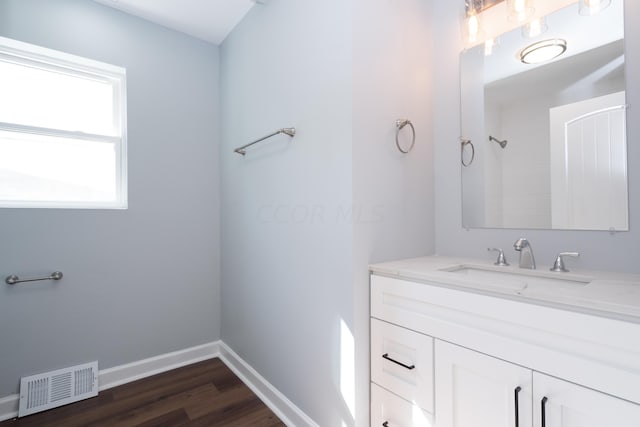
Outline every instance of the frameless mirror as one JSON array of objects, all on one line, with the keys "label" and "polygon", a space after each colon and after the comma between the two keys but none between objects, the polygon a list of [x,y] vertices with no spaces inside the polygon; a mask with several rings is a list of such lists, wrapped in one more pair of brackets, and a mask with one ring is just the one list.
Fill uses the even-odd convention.
[{"label": "frameless mirror", "polygon": [[[610,6],[594,16],[581,16],[576,3],[546,16],[540,27],[543,33],[531,38],[522,27],[501,35],[490,49],[482,45],[463,51],[461,55],[461,136],[473,144],[462,144],[462,178],[463,227],[604,230],[628,231],[628,211],[623,0],[612,0]],[[537,64],[524,64],[520,55],[529,46],[548,39],[557,53],[567,48],[559,57]]]}]

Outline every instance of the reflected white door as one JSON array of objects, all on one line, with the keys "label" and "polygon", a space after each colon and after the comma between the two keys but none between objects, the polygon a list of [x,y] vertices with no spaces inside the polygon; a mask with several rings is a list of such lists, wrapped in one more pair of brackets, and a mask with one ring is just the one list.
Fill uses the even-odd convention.
[{"label": "reflected white door", "polygon": [[551,133],[550,137],[552,214],[552,225],[554,229],[605,229],[628,230],[626,126],[625,92],[612,94],[550,109]]}]

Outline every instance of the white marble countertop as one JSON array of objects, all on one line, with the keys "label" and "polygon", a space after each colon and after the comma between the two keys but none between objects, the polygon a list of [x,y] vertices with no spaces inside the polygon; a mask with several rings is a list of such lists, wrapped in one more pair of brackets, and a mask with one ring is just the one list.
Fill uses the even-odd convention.
[{"label": "white marble countertop", "polygon": [[374,274],[421,282],[489,295],[596,315],[640,323],[640,274],[626,274],[613,272],[572,269],[568,273],[551,272],[547,266],[532,270],[521,269],[516,266],[495,266],[491,261],[474,259],[433,256],[422,257],[374,264],[370,266],[370,271]]}]

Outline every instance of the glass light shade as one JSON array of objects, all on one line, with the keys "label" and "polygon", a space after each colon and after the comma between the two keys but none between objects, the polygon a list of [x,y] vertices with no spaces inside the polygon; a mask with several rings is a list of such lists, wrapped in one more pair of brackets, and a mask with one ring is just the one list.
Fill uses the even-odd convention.
[{"label": "glass light shade", "polygon": [[521,51],[519,56],[521,61],[526,64],[536,64],[549,61],[563,54],[567,48],[567,44],[566,40],[560,39],[550,39],[535,43],[526,47]]},{"label": "glass light shade", "polygon": [[596,15],[606,8],[611,4],[611,0],[579,0],[579,13],[582,15],[589,16]]},{"label": "glass light shade", "polygon": [[482,23],[482,12],[484,5],[484,0],[465,0],[465,8],[461,28],[462,37],[466,45],[474,45],[484,37],[484,33]]},{"label": "glass light shade", "polygon": [[524,22],[529,19],[535,14],[534,0],[507,0],[507,7],[508,19],[512,21],[520,22]]},{"label": "glass light shade", "polygon": [[482,26],[482,20],[481,15],[476,13],[470,12],[464,19],[461,27],[462,35],[464,42],[469,45],[473,45],[482,40],[484,36],[484,32]]},{"label": "glass light shade", "polygon": [[532,20],[526,24],[522,27],[522,33],[523,37],[528,38],[534,38],[539,36],[544,33],[548,30],[547,22],[545,17],[541,17]]}]

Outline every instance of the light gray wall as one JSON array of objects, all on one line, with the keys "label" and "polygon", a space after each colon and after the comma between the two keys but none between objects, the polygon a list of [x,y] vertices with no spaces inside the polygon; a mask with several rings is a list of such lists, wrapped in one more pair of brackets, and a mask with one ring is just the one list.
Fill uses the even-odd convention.
[{"label": "light gray wall", "polygon": [[0,2],[0,35],[125,67],[127,71],[128,107],[129,210],[0,209],[0,274],[39,275],[60,269],[66,277],[59,283],[44,282],[14,286],[0,284],[0,397],[16,392],[20,376],[98,359],[102,369],[219,339],[219,285],[218,48],[121,13],[88,0],[4,0]]},{"label": "light gray wall", "polygon": [[[368,426],[369,336],[369,284],[368,265],[372,263],[432,254],[435,247],[433,191],[433,105],[432,101],[433,79],[431,29],[432,19],[432,0],[355,0],[354,5],[353,28],[353,202],[369,214],[354,223],[354,277],[355,327],[353,331],[356,347],[356,426]],[[415,146],[409,154],[402,154],[395,146],[396,119],[410,118],[416,130]],[[406,148],[411,140],[411,129],[407,126],[400,132],[400,140]]]},{"label": "light gray wall", "polygon": [[[343,0],[310,1],[290,0],[271,0],[264,5],[256,5],[221,45],[222,130],[221,153],[222,181],[222,339],[271,383],[322,426],[352,425],[351,416],[341,390],[343,379],[350,380],[340,359],[345,352],[340,332],[353,326],[352,255],[352,218],[361,214],[352,207],[351,146],[352,122],[351,75],[351,5]],[[232,150],[279,128],[295,126],[299,133],[292,139],[281,135],[249,149],[245,158]]]},{"label": "light gray wall", "polygon": [[[368,263],[429,254],[434,248],[432,151],[431,52],[429,37],[431,2],[416,0],[399,3],[388,0],[315,2],[292,0],[273,0],[254,9],[222,45],[223,150],[222,155],[223,181],[223,340],[320,425],[368,426],[369,354],[369,308]],[[297,126],[299,134],[291,141],[277,137],[240,157],[232,149],[281,126]],[[411,118],[417,131],[416,146],[410,154],[403,155],[395,148],[395,119]]]},{"label": "light gray wall", "polygon": [[516,261],[516,254],[512,249],[512,244],[518,237],[525,236],[531,241],[540,268],[548,268],[559,251],[576,250],[581,252],[581,257],[574,265],[582,268],[640,272],[640,266],[637,261],[640,250],[640,192],[640,145],[634,143],[640,136],[640,114],[635,106],[640,105],[640,81],[631,77],[640,73],[640,46],[637,42],[640,38],[640,2],[625,0],[625,17],[627,78],[628,122],[628,138],[630,225],[631,231],[611,235],[607,232],[585,231],[517,230],[477,229],[464,230],[461,225],[459,146],[456,142],[459,132],[459,110],[456,106],[460,95],[458,78],[459,32],[459,5],[455,2],[435,2],[435,13],[437,17],[433,30],[441,42],[437,45],[434,63],[438,64],[435,75],[435,114],[434,118],[436,191],[436,251],[440,254],[481,258],[488,257],[486,247],[503,247],[511,260]]}]

